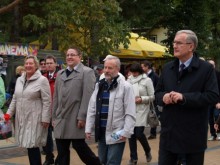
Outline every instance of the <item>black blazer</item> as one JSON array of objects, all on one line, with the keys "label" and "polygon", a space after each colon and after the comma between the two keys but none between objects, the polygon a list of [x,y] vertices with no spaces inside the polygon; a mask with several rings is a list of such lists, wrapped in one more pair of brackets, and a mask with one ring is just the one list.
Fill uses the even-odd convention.
[{"label": "black blazer", "polygon": [[[181,77],[179,75],[179,60],[177,59],[166,64],[164,67],[155,91],[155,95],[157,104],[163,106],[163,111],[160,118],[161,122],[160,148],[168,150],[175,153],[192,153],[204,151],[207,147],[208,116],[208,107],[217,103],[219,98],[218,85],[215,72],[211,64],[205,61],[200,60],[195,54],[189,66],[184,71]],[[184,97],[184,101],[176,104],[168,105],[164,105],[162,99],[164,94],[172,91],[176,91],[182,93]]]}]

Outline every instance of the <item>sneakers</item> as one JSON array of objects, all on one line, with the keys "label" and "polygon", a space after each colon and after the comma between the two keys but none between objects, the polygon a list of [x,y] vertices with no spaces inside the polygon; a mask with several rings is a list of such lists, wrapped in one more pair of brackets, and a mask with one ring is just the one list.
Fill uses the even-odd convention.
[{"label": "sneakers", "polygon": [[151,152],[147,153],[146,156],[147,162],[149,162],[153,159],[152,158]]},{"label": "sneakers", "polygon": [[129,160],[128,164],[126,165],[137,165],[137,160],[131,160],[133,159]]},{"label": "sneakers", "polygon": [[156,139],[156,136],[154,135],[150,135],[148,138],[148,140],[155,139]]},{"label": "sneakers", "polygon": [[216,137],[212,136],[209,138],[208,137],[208,141],[215,141],[216,139]]}]

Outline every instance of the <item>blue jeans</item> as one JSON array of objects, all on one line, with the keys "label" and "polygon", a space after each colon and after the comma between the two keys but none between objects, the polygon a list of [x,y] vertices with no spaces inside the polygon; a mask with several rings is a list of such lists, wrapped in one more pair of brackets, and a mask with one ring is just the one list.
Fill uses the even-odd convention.
[{"label": "blue jeans", "polygon": [[106,144],[105,136],[105,132],[102,132],[98,143],[98,152],[99,158],[102,164],[107,165],[120,165],[121,163],[122,158],[124,149],[125,147],[125,142],[115,144],[111,144],[111,145]]},{"label": "blue jeans", "polygon": [[139,127],[135,127],[134,129],[134,133],[129,140],[130,154],[130,158],[133,160],[138,160],[137,147],[137,140],[139,140],[145,152],[145,156],[146,155],[151,151],[151,149],[148,142],[146,137],[144,133],[144,131],[145,127],[143,126]]}]

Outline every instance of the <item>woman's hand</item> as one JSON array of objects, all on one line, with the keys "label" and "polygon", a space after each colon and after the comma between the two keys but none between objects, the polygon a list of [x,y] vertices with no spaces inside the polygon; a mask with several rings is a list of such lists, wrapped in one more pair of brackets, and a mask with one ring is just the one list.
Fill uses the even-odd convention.
[{"label": "woman's hand", "polygon": [[136,96],[135,99],[135,103],[138,104],[142,103],[142,98],[138,96]]},{"label": "woman's hand", "polygon": [[49,127],[49,123],[43,122],[41,122],[41,123],[44,128],[48,128]]}]

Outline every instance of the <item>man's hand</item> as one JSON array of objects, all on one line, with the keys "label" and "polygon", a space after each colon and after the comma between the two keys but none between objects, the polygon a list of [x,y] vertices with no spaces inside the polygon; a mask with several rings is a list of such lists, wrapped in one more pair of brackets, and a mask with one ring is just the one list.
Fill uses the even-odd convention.
[{"label": "man's hand", "polygon": [[85,126],[85,121],[83,120],[78,120],[77,125],[78,128],[84,128]]},{"label": "man's hand", "polygon": [[86,137],[89,141],[91,138],[91,133],[86,133]]},{"label": "man's hand", "polygon": [[220,103],[217,103],[216,105],[216,109],[220,109]]},{"label": "man's hand", "polygon": [[166,104],[173,104],[173,102],[170,96],[170,93],[166,93],[163,97],[163,102]]},{"label": "man's hand", "polygon": [[126,137],[122,136],[121,135],[119,139],[123,141],[127,140],[126,139]]},{"label": "man's hand", "polygon": [[173,103],[177,103],[179,101],[183,101],[183,95],[180,93],[172,91],[171,93],[170,91],[170,96],[172,100]]}]

